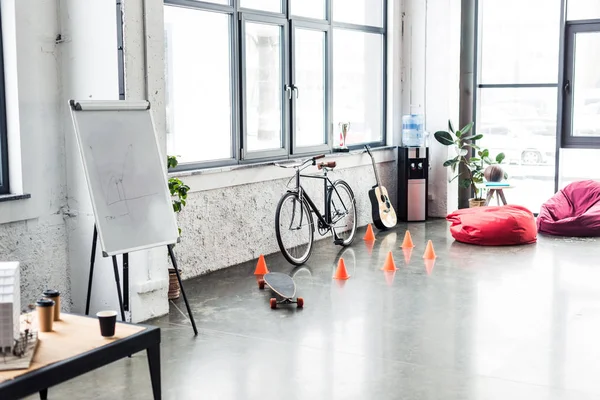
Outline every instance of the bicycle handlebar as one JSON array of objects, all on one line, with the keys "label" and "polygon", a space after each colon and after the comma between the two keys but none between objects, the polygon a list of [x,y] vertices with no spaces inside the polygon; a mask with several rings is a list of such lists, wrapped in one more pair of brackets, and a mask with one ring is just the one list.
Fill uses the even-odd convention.
[{"label": "bicycle handlebar", "polygon": [[315,156],[314,155],[313,160],[315,160],[320,159],[325,157],[325,155],[323,154]]}]

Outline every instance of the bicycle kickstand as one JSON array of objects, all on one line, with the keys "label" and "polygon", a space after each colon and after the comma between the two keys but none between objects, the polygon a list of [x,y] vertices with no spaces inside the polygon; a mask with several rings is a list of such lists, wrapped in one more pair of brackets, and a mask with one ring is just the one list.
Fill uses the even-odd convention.
[{"label": "bicycle kickstand", "polygon": [[334,240],[334,244],[337,245],[342,245],[344,241],[341,237],[340,239],[334,229],[332,229]]}]

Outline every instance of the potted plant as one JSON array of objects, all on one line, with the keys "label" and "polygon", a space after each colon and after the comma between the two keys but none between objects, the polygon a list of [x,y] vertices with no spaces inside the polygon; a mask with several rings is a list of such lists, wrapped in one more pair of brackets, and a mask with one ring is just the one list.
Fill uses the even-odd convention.
[{"label": "potted plant", "polygon": [[[459,130],[455,131],[450,120],[448,122],[449,131],[439,131],[435,132],[434,136],[437,141],[443,145],[448,146],[453,146],[456,152],[456,156],[445,161],[443,165],[452,169],[453,174],[455,174],[458,166],[462,163],[466,166],[466,173],[458,173],[449,180],[451,182],[459,177],[458,185],[463,188],[472,188],[474,194],[473,198],[469,199],[469,207],[483,206],[485,202],[483,195],[484,172],[487,166],[502,163],[505,157],[505,153],[500,153],[494,158],[491,157],[488,149],[482,148],[471,141],[477,141],[483,138],[483,134],[469,134],[473,126],[473,122],[471,122]],[[468,158],[466,157],[475,150],[475,154]],[[504,179],[508,175],[504,172]]]},{"label": "potted plant", "polygon": [[[186,185],[178,178],[174,177],[170,177],[168,180],[168,184],[171,196],[173,197],[172,203],[174,212],[178,213],[185,207],[187,199],[187,194],[190,188]],[[169,287],[168,296],[169,300],[176,299],[180,297],[180,286],[176,276],[174,268],[169,268]],[[175,168],[178,164],[176,156],[167,156],[167,163],[168,169]],[[178,227],[179,235],[181,235],[181,228]]]}]

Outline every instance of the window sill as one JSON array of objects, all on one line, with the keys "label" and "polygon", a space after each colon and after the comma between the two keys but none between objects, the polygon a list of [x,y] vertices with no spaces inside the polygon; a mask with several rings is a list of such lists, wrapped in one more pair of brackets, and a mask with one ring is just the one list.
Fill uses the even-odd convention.
[{"label": "window sill", "polygon": [[18,200],[29,199],[31,198],[31,194],[26,193],[24,194],[10,194],[0,195],[0,203],[3,202],[15,201]]},{"label": "window sill", "polygon": [[[309,157],[307,156],[296,159],[287,159],[257,163],[216,167],[170,173],[168,177],[177,177],[190,187],[190,192],[197,192],[273,180],[287,178],[293,176],[293,170],[284,168],[273,168],[278,164],[290,164]],[[336,170],[371,165],[372,161],[364,149],[359,149],[348,152],[336,152],[328,154],[323,160],[333,161],[337,162]],[[383,146],[370,149],[376,163],[396,161],[396,146]]]}]

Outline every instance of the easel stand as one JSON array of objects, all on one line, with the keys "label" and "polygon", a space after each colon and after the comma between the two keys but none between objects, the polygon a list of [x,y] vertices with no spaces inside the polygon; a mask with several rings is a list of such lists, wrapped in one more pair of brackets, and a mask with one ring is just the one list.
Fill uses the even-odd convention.
[{"label": "easel stand", "polygon": [[[113,267],[122,321],[126,322],[125,311],[129,311],[129,274],[128,270],[129,264],[128,257],[128,253],[122,254],[123,260],[123,291],[122,293],[118,267],[117,255],[113,255],[112,258]],[[192,326],[195,335],[199,334],[195,322],[184,288],[178,269],[176,258],[173,249],[173,245],[167,245],[168,252],[177,277]],[[93,234],[88,285],[85,314],[89,315],[93,277],[93,272],[94,268],[98,233],[96,224],[94,230]]]}]

